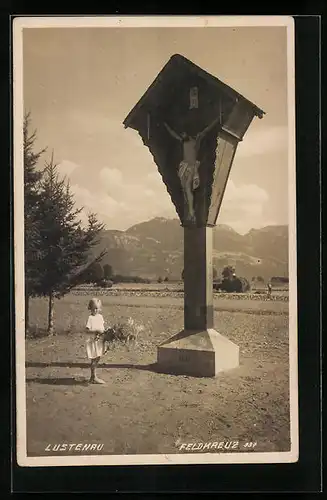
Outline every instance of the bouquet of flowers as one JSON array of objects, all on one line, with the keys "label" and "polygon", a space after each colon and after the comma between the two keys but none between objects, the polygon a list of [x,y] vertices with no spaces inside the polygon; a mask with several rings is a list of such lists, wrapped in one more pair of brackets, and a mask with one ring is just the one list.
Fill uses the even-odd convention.
[{"label": "bouquet of flowers", "polygon": [[123,344],[128,344],[132,342],[136,343],[139,333],[144,330],[144,326],[138,323],[130,317],[126,323],[119,323],[115,324],[111,327],[107,328],[103,335],[103,339],[106,346],[105,351],[106,353],[109,349],[110,345],[116,342],[119,342]]}]

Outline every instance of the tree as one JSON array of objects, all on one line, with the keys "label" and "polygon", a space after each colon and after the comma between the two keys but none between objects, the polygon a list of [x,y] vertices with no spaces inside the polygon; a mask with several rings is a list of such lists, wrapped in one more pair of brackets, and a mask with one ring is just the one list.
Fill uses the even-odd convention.
[{"label": "tree", "polygon": [[24,117],[23,131],[24,175],[24,254],[25,276],[25,329],[28,330],[29,326],[29,301],[30,297],[36,295],[36,291],[39,278],[37,266],[38,256],[38,246],[40,235],[39,230],[38,207],[39,197],[38,190],[38,186],[42,176],[42,171],[36,169],[41,156],[47,149],[43,149],[35,152],[35,142],[37,138],[35,129],[31,134],[30,129],[31,124],[30,113],[26,113]]},{"label": "tree", "polygon": [[235,267],[231,266],[232,265],[228,265],[223,268],[222,275],[224,279],[228,279],[231,280],[235,274]]},{"label": "tree", "polygon": [[92,283],[99,283],[104,277],[104,270],[101,265],[100,262],[95,262],[89,267],[88,274],[88,281]]},{"label": "tree", "polygon": [[95,214],[89,214],[87,227],[82,227],[78,217],[82,209],[76,209],[74,198],[71,192],[69,182],[59,177],[58,168],[54,163],[52,154],[50,162],[46,164],[40,184],[38,211],[40,239],[38,241],[38,271],[40,279],[37,285],[37,294],[48,297],[49,301],[48,314],[48,334],[53,333],[53,325],[54,299],[62,297],[78,284],[84,281],[87,270],[93,262],[99,262],[106,252],[102,252],[90,264],[89,259],[90,249],[98,242],[97,238],[104,226],[98,222]]},{"label": "tree", "polygon": [[110,280],[112,278],[113,274],[113,269],[111,265],[107,264],[106,263],[103,267],[103,271],[104,277],[106,280]]},{"label": "tree", "polygon": [[240,279],[242,286],[242,293],[244,293],[250,290],[251,288],[251,286],[247,278],[243,277],[238,278]]},{"label": "tree", "polygon": [[223,278],[220,287],[220,289],[229,293],[244,293],[250,290],[250,285],[249,281],[245,278],[236,276],[235,271],[235,267],[228,265],[223,268],[222,275]]}]

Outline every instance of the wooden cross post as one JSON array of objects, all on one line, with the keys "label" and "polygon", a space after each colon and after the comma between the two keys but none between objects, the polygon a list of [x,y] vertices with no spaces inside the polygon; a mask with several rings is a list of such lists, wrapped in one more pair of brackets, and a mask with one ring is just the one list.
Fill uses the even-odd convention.
[{"label": "wooden cross post", "polygon": [[[237,345],[214,329],[213,276],[212,270],[213,232],[238,143],[242,139],[254,116],[262,117],[264,112],[238,93],[179,54],[174,54],[142,97],[124,120],[124,126],[133,128],[138,131],[144,143],[149,149],[173,202],[184,230],[184,329],[158,346],[157,369],[162,372],[214,378],[220,371],[236,368],[239,364],[239,349]],[[154,127],[149,120],[150,116],[156,116],[156,124],[159,116],[159,126]],[[193,193],[196,192],[196,206],[190,206],[194,199]],[[192,132],[203,126],[202,130],[191,136]],[[205,155],[201,148],[205,137]],[[188,130],[180,130],[184,125]]]}]

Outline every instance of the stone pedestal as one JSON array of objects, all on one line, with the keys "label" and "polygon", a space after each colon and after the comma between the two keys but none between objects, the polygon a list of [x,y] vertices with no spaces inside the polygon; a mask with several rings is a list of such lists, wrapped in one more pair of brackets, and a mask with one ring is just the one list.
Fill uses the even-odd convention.
[{"label": "stone pedestal", "polygon": [[215,377],[219,372],[239,367],[239,347],[212,328],[200,331],[184,330],[171,338],[166,342],[160,345],[158,349],[158,369],[166,373],[181,374],[200,377]]},{"label": "stone pedestal", "polygon": [[239,365],[239,347],[214,329],[213,312],[213,287],[212,264],[212,227],[184,227],[184,330],[163,343],[158,348],[157,364],[159,370],[168,373],[181,374],[204,377],[215,377],[219,372],[235,368]]}]

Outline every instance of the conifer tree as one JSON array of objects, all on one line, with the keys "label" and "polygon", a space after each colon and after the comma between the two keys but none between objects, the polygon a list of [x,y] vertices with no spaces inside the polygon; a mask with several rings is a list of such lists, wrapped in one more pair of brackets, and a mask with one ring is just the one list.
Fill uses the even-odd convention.
[{"label": "conifer tree", "polygon": [[28,330],[29,326],[29,298],[35,295],[39,276],[37,267],[39,234],[38,221],[38,203],[39,199],[38,192],[38,185],[42,176],[42,171],[37,169],[37,166],[41,156],[47,149],[35,151],[36,131],[31,132],[30,129],[31,122],[30,113],[26,113],[24,117],[23,132],[24,164],[24,256],[25,278],[25,329]]},{"label": "conifer tree", "polygon": [[71,191],[69,182],[59,176],[58,167],[54,162],[52,154],[50,162],[46,163],[40,185],[38,209],[39,226],[38,257],[38,272],[39,280],[37,286],[37,294],[48,297],[48,333],[52,335],[54,327],[54,299],[62,297],[74,287],[83,281],[88,267],[95,261],[99,262],[106,252],[102,252],[90,263],[90,249],[98,242],[97,238],[104,226],[99,223],[95,214],[89,214],[87,227],[83,227],[79,219],[79,215],[83,208],[76,209],[74,197]]}]

